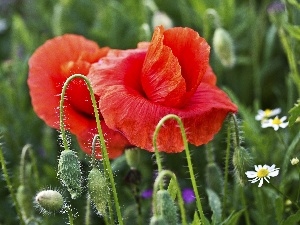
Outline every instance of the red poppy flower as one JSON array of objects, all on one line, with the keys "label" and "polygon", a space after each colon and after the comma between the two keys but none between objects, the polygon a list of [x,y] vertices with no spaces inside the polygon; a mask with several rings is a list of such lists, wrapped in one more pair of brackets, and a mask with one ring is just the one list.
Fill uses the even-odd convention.
[{"label": "red poppy flower", "polygon": [[[153,151],[152,139],[155,128],[160,119],[167,114],[176,114],[182,119],[187,134],[188,142],[198,146],[209,142],[220,129],[226,116],[230,112],[236,112],[237,108],[230,100],[224,92],[215,86],[216,78],[209,65],[209,52],[210,48],[206,41],[194,30],[187,28],[174,28],[166,30],[157,26],[148,49],[142,48],[124,51],[113,51],[92,66],[88,76],[91,81],[95,93],[100,96],[100,109],[106,123],[110,128],[121,131],[131,143],[146,150]],[[184,149],[181,135],[177,123],[173,120],[168,120],[159,132],[157,145],[159,149],[166,152],[179,152]]]},{"label": "red poppy flower", "polygon": [[[109,48],[100,48],[95,42],[88,40],[81,36],[70,34],[66,34],[49,40],[35,51],[29,61],[29,73],[28,82],[33,108],[39,117],[44,120],[47,125],[54,128],[59,129],[59,107],[60,97],[63,85],[67,78],[76,73],[87,75],[89,71],[91,64],[96,62],[101,58],[107,55]],[[64,108],[66,128],[72,133],[76,135],[81,146],[86,152],[90,153],[91,149],[92,138],[96,132],[96,124],[89,92],[84,81],[75,78],[69,85],[66,92],[66,98]],[[122,153],[125,144],[129,144],[127,140],[118,132],[108,129],[104,122],[101,124],[108,136],[108,148],[111,147],[110,157],[114,158]],[[114,142],[114,139],[122,140],[117,146]]]}]

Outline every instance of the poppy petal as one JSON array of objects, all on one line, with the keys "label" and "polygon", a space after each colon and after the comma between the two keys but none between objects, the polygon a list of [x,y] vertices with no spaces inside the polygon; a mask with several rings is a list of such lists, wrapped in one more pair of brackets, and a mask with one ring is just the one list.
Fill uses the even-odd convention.
[{"label": "poppy petal", "polygon": [[185,80],[186,84],[186,94],[185,98],[190,98],[197,89],[208,67],[209,59],[210,48],[208,44],[204,38],[200,37],[197,32],[189,28],[176,27],[171,29],[166,30],[163,34],[164,35],[163,44],[171,48],[174,55],[178,60],[181,67],[181,71],[182,75]]},{"label": "poppy petal", "polygon": [[[101,127],[104,137],[109,158],[113,159],[123,154],[125,148],[128,147],[132,146],[128,141],[120,132],[111,130],[111,129],[107,127],[107,126],[103,119],[101,122]],[[98,134],[95,121],[94,120],[90,120],[83,131],[80,133],[76,135],[77,139],[78,142],[82,150],[86,152],[87,154],[91,155],[93,138],[97,134]],[[95,155],[98,158],[102,158],[100,150],[100,146],[99,142],[97,142]]]},{"label": "poppy petal", "polygon": [[[189,142],[196,145],[207,144],[220,129],[225,118],[229,112],[234,112],[238,109],[229,99],[224,92],[207,84],[201,84],[189,104],[183,108],[179,109],[161,106],[151,102],[141,96],[128,91],[124,86],[117,85],[101,97],[100,102],[100,108],[107,125],[113,129],[121,130],[124,135],[132,144],[153,152],[152,138],[156,125],[162,117],[168,114],[177,114],[183,121]],[[180,152],[184,149],[181,134],[177,124],[175,120],[168,120],[164,125],[159,132],[157,145],[160,150],[170,153],[175,152]]]},{"label": "poppy petal", "polygon": [[[63,84],[68,77],[75,73],[79,73],[86,75],[91,64],[97,61],[102,57],[107,54],[108,48],[100,48],[95,42],[88,40],[83,37],[78,35],[67,34],[62,36],[51,39],[37,49],[29,60],[29,73],[28,82],[32,104],[35,111],[39,117],[45,121],[47,125],[57,129],[59,128],[59,102]],[[85,125],[93,114],[89,93],[84,85],[82,81],[74,80],[71,84],[67,91],[67,97],[64,109],[66,127],[73,133],[81,132]]]},{"label": "poppy petal", "polygon": [[153,37],[146,56],[142,71],[141,78],[141,82],[145,93],[148,99],[159,104],[167,106],[172,106],[174,107],[180,104],[183,96],[186,91],[185,81],[181,74],[181,68],[177,58],[173,54],[171,49],[167,46],[163,45],[163,40],[164,38],[162,29],[156,29],[154,33]]},{"label": "poppy petal", "polygon": [[[93,89],[95,94],[100,96],[104,93],[109,89],[115,85],[125,85],[127,89],[132,92],[136,92],[142,96],[145,96],[145,94],[140,83],[140,72],[142,68],[146,53],[146,49],[136,49],[134,50],[114,50],[109,53],[107,57],[103,58],[97,63],[96,63],[91,66],[89,74],[87,76],[91,82]],[[131,76],[126,76],[127,72]]]},{"label": "poppy petal", "polygon": [[201,81],[203,83],[211,84],[212,85],[216,85],[217,79],[217,78],[212,69],[210,65],[209,65]]}]

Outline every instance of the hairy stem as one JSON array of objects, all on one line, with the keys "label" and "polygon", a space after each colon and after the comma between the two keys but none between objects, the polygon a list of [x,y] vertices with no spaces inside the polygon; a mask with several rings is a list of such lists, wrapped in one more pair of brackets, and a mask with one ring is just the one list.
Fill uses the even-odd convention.
[{"label": "hairy stem", "polygon": [[65,131],[63,120],[63,108],[64,98],[68,84],[74,79],[77,78],[84,80],[90,93],[92,103],[94,110],[98,133],[100,139],[101,147],[101,152],[104,164],[105,172],[109,178],[110,182],[110,189],[112,190],[113,194],[114,202],[117,215],[118,219],[120,225],[123,225],[123,222],[119,203],[115,184],[112,170],[109,159],[103,134],[100,122],[100,119],[97,105],[94,93],[91,86],[90,82],[87,78],[86,76],[79,74],[74,74],[68,78],[64,84],[62,91],[61,99],[60,104],[60,127],[62,135],[63,142],[65,149],[68,149],[68,144]]}]

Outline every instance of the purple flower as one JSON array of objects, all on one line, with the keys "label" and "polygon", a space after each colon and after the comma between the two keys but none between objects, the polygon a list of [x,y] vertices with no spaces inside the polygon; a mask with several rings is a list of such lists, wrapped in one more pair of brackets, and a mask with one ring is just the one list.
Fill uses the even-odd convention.
[{"label": "purple flower", "polygon": [[278,1],[276,1],[272,3],[268,6],[267,11],[269,13],[277,13],[285,11],[285,6],[282,2]]},{"label": "purple flower", "polygon": [[193,202],[195,201],[195,197],[194,192],[191,188],[185,188],[184,190],[183,188],[182,195],[184,202],[188,204]]},{"label": "purple flower", "polygon": [[141,193],[141,197],[145,199],[151,198],[153,193],[153,190],[151,189],[147,189],[145,190]]}]

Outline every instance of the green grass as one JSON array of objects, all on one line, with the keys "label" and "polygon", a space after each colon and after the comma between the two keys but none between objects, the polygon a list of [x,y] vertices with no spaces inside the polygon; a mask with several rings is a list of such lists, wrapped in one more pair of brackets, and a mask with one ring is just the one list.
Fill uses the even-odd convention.
[{"label": "green grass", "polygon": [[[230,150],[229,160],[228,191],[225,197],[217,192],[217,198],[207,190],[207,146],[196,147],[191,145],[193,163],[204,213],[211,224],[221,224],[212,222],[212,213],[218,213],[214,200],[224,202],[222,210],[222,221],[231,216],[224,224],[255,224],[259,225],[274,224],[297,224],[300,219],[300,213],[296,206],[289,204],[287,197],[298,204],[299,174],[299,165],[292,166],[289,161],[294,157],[300,157],[299,149],[300,145],[299,123],[276,132],[271,128],[262,129],[260,123],[254,119],[258,109],[275,108],[280,107],[283,115],[289,116],[288,112],[293,107],[300,95],[299,51],[300,35],[300,4],[295,0],[286,0],[287,10],[270,18],[267,8],[273,2],[265,0],[202,0],[143,0],[62,0],[58,1],[50,0],[13,1],[3,0],[0,4],[0,20],[4,20],[6,26],[0,33],[0,140],[13,188],[15,193],[20,184],[19,175],[20,160],[22,148],[29,143],[32,147],[33,158],[27,157],[25,172],[30,190],[28,194],[31,200],[39,190],[51,187],[64,191],[56,176],[58,155],[62,149],[58,141],[58,132],[46,126],[44,122],[37,117],[32,108],[27,84],[28,68],[28,60],[36,48],[42,45],[45,41],[61,34],[70,33],[80,34],[102,46],[121,49],[135,48],[138,42],[150,39],[149,35],[142,33],[141,26],[149,23],[152,35],[153,28],[151,23],[154,10],[164,11],[172,19],[174,26],[190,27],[197,31],[212,47],[214,31],[219,25],[231,35],[237,64],[230,68],[224,67],[212,48],[211,50],[210,63],[218,77],[217,85],[226,91],[239,108],[238,116],[242,138],[242,144],[252,157],[252,164],[244,169],[253,170],[255,165],[262,164],[275,165],[281,169],[279,175],[271,180],[272,186],[266,183],[260,188],[249,182],[243,187],[237,182],[233,172],[235,168],[232,162],[233,146]],[[129,170],[124,155],[112,162],[120,198],[121,209],[125,225],[136,219],[136,205],[131,186],[125,186],[124,178]],[[5,179],[0,179],[0,224],[11,225],[20,224],[12,198],[6,185]],[[187,171],[184,153],[163,155],[163,166],[175,173],[181,187],[191,187]],[[227,122],[221,131],[210,144],[213,148],[214,162],[224,176],[227,139]],[[138,187],[141,191],[153,187],[153,175],[156,168],[151,152],[141,151],[141,167],[142,181]],[[69,200],[76,215],[75,224],[84,224],[86,195],[76,200]],[[67,223],[67,216],[59,214],[44,216],[33,208],[33,215],[45,224],[60,224]],[[148,224],[151,216],[151,200],[142,199],[143,224]],[[78,154],[82,165],[83,175],[87,175],[89,168],[89,158],[79,150]],[[196,205],[193,203],[186,206],[188,222],[192,222]],[[33,178],[34,158],[36,158],[39,177],[39,184]],[[102,219],[92,210],[92,224],[104,223]],[[214,9],[215,16],[209,13],[208,9]],[[78,150],[78,145],[74,139],[73,147]],[[64,196],[68,196],[67,192],[63,191]],[[279,192],[272,185],[278,188]]]}]

